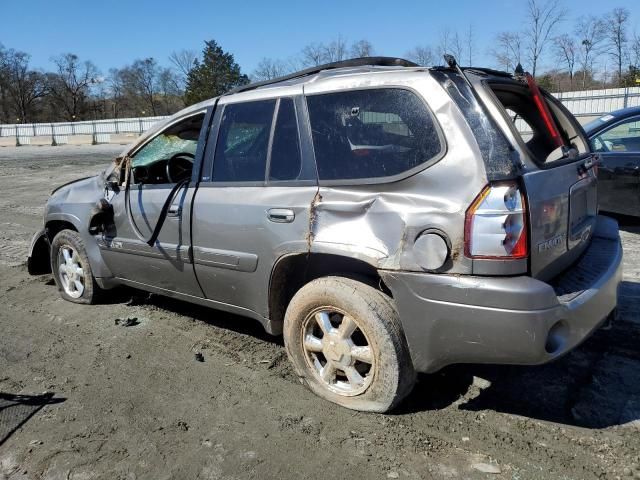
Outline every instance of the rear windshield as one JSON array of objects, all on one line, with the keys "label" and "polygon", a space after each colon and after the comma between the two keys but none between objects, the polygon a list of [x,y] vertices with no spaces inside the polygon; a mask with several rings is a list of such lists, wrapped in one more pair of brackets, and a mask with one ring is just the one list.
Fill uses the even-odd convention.
[{"label": "rear windshield", "polygon": [[307,98],[316,161],[320,180],[368,179],[394,176],[412,170],[437,156],[443,149],[434,121],[424,102],[409,90],[388,88],[360,90],[314,95]]},{"label": "rear windshield", "polygon": [[[554,159],[561,159],[556,155],[549,157],[556,148],[553,138],[538,108],[528,87],[515,82],[507,83],[490,83],[491,89],[498,99],[522,140],[535,160],[539,162],[549,163]],[[558,105],[554,100],[546,96],[547,104],[554,121],[566,146],[574,148],[581,154],[587,152],[588,148],[581,133],[576,128],[574,123]]]}]

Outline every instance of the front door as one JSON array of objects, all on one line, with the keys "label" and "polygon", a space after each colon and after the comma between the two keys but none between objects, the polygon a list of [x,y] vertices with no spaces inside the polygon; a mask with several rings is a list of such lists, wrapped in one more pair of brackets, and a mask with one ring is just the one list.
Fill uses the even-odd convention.
[{"label": "front door", "polygon": [[[114,210],[115,232],[100,243],[105,261],[116,277],[126,280],[167,290],[201,297],[202,293],[196,280],[190,256],[190,241],[191,201],[195,191],[195,182],[191,182],[193,166],[201,161],[206,129],[204,125],[206,110],[178,119],[130,154],[129,191],[123,186],[111,200]],[[180,189],[175,191],[165,220],[155,243],[150,246],[146,243],[150,238],[159,220],[165,202],[178,183],[185,181]]]},{"label": "front door", "polygon": [[287,97],[277,100],[263,100],[222,105],[217,128],[212,128],[212,138],[217,137],[217,142],[209,141],[210,145],[216,144],[215,152],[207,151],[213,158],[213,174],[203,172],[203,179],[196,195],[193,213],[193,252],[196,273],[206,297],[221,304],[251,311],[266,318],[270,275],[275,262],[282,255],[307,252],[311,204],[317,192],[316,174],[308,144],[300,139],[298,132],[298,118],[303,105],[300,97]]},{"label": "front door", "polygon": [[640,215],[640,117],[632,117],[621,122],[593,138],[592,143],[593,150],[601,154],[602,162],[599,167],[598,180],[599,185],[598,190],[600,208],[605,211],[634,215]]}]

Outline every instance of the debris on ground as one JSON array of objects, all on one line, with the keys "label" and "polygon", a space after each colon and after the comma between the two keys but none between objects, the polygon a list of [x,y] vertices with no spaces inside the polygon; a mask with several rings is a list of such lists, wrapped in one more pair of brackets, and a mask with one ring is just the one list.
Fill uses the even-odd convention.
[{"label": "debris on ground", "polygon": [[201,352],[197,352],[196,354],[195,352],[195,360],[199,362],[203,362],[205,361],[204,356]]},{"label": "debris on ground", "polygon": [[140,324],[140,323],[137,317],[128,317],[123,319],[119,318],[115,318],[115,325],[126,327],[136,326]]}]

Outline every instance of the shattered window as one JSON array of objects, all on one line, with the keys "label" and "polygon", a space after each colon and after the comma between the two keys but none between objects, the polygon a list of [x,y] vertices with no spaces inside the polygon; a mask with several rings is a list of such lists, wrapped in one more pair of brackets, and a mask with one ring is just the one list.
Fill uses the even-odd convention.
[{"label": "shattered window", "polygon": [[225,105],[214,160],[213,181],[230,182],[264,181],[265,177],[267,155],[269,139],[275,104],[275,100],[268,100]]},{"label": "shattered window", "polygon": [[434,122],[424,102],[410,91],[402,89],[370,89],[317,95],[307,97],[318,174],[321,180],[361,179],[393,176],[411,170],[439,154],[442,147]]}]

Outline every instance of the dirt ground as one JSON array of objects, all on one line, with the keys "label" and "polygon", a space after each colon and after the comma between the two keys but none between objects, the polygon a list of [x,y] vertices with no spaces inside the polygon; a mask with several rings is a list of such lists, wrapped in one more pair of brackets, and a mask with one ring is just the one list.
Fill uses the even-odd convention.
[{"label": "dirt ground", "polygon": [[[272,478],[429,479],[452,478],[551,479],[640,478],[640,223],[624,224],[625,280],[621,288],[619,320],[609,329],[599,331],[578,349],[557,362],[539,367],[454,365],[437,374],[420,376],[417,388],[400,409],[389,415],[365,414],[345,410],[317,398],[298,383],[288,363],[281,339],[269,337],[251,320],[131,290],[118,291],[107,305],[81,306],[61,301],[49,276],[29,277],[23,264],[31,236],[41,224],[42,207],[52,187],[101,170],[122,146],[87,146],[0,148],[0,479],[211,479]],[[203,353],[204,363],[194,359],[197,352]]]}]

